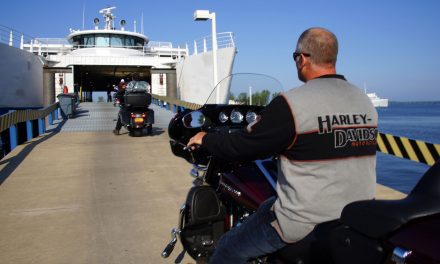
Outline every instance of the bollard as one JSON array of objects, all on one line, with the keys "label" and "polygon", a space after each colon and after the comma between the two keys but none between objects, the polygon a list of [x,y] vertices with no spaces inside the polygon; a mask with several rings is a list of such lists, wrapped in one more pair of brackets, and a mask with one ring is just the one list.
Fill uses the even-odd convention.
[{"label": "bollard", "polygon": [[27,141],[28,141],[32,140],[33,136],[33,129],[32,122],[31,120],[27,120],[26,122],[27,134]]}]

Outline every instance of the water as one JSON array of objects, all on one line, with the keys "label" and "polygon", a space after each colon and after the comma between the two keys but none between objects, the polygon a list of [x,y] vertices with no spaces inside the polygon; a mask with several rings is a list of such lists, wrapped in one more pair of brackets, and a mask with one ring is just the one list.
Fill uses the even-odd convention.
[{"label": "water", "polygon": [[[389,108],[378,108],[379,118],[379,132],[386,133],[432,143],[440,144],[440,102],[390,102]],[[377,160],[377,182],[405,193],[409,193],[421,177],[430,166],[427,165],[385,154],[378,153]]]}]

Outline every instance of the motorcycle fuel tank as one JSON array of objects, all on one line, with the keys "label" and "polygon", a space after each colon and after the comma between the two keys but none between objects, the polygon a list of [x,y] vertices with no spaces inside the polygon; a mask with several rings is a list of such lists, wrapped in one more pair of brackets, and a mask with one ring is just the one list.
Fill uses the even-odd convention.
[{"label": "motorcycle fuel tank", "polygon": [[225,193],[230,196],[235,200],[249,209],[256,210],[261,203],[272,196],[276,195],[275,191],[271,184],[268,181],[263,173],[254,162],[249,162],[251,163],[242,164],[230,172],[226,173],[222,173],[219,185],[223,193]]}]

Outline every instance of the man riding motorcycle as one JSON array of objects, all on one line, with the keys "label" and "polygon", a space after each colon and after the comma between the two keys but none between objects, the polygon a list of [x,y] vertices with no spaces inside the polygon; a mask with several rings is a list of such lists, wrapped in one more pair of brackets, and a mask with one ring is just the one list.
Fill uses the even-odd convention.
[{"label": "man riding motorcycle", "polygon": [[370,100],[360,89],[347,82],[343,76],[336,74],[336,63],[338,44],[334,34],[324,28],[310,28],[300,36],[293,57],[296,64],[299,79],[306,84],[279,95],[266,107],[258,121],[248,126],[246,130],[230,134],[198,133],[188,142],[188,146],[198,144],[216,156],[228,160],[252,160],[278,156],[278,168],[277,198],[269,199],[261,205],[257,212],[252,215],[241,225],[226,233],[219,241],[209,263],[244,263],[250,258],[268,254],[277,251],[288,243],[293,243],[300,240],[313,230],[316,224],[338,218],[344,206],[349,203],[358,200],[372,199],[375,194],[375,181],[377,118],[377,113]]}]

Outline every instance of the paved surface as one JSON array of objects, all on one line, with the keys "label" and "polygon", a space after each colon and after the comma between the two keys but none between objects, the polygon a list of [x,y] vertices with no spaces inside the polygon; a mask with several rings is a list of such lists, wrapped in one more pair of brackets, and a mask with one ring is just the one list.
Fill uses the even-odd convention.
[{"label": "paved surface", "polygon": [[[55,121],[54,126],[49,126],[48,129],[59,128],[61,132],[97,131],[112,131],[115,127],[117,119],[117,114],[119,110],[119,107],[114,107],[112,103],[80,103],[76,110],[76,114],[74,117],[64,121],[62,125],[58,127],[59,124],[62,120]],[[151,107],[155,112],[155,127],[166,129],[169,121],[172,117],[173,113],[162,108],[152,105]]]},{"label": "paved surface", "polygon": [[[0,178],[7,178],[0,187],[0,264],[33,263],[55,264],[66,263],[173,263],[181,248],[179,242],[170,258],[165,260],[159,256],[170,237],[169,230],[177,224],[178,210],[185,197],[192,180],[188,173],[191,166],[183,160],[173,156],[169,148],[168,137],[165,129],[172,114],[162,109],[155,108],[157,121],[153,136],[137,137],[130,137],[126,134],[115,136],[110,132],[114,127],[117,108],[113,108],[110,104],[95,105],[82,103],[81,108],[83,112],[76,118],[58,124],[61,129],[61,134],[54,130],[25,144],[19,146],[0,161]],[[380,195],[392,193],[388,190],[383,191],[382,187],[378,187]],[[187,255],[182,263],[195,263]],[[83,132],[73,132],[78,128]]]},{"label": "paved surface", "polygon": [[[152,136],[138,137],[130,137],[126,134],[115,136],[110,132],[114,127],[113,115],[107,114],[106,105],[96,113],[91,113],[89,122],[85,122],[85,116],[74,118],[62,124],[61,133],[49,133],[17,148],[0,161],[0,177],[8,177],[0,187],[0,263],[45,263],[173,263],[181,248],[178,243],[172,256],[166,261],[159,256],[170,238],[170,229],[176,225],[179,209],[193,180],[189,175],[190,166],[187,162],[172,155],[169,146],[167,133],[163,130],[172,114],[162,109],[155,109],[158,118],[160,115],[162,120],[155,125]],[[107,118],[113,123],[107,127],[107,131],[84,131],[101,129],[90,123],[99,122]],[[70,132],[73,124],[79,125],[83,132]],[[182,263],[194,263],[187,255]],[[82,109],[91,109],[93,105],[86,105]]]}]

